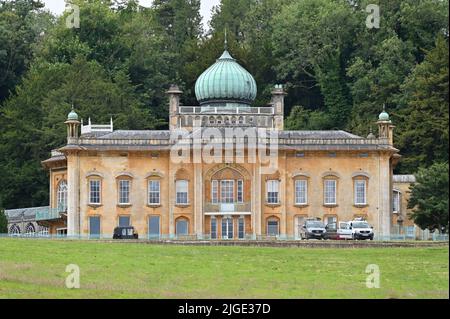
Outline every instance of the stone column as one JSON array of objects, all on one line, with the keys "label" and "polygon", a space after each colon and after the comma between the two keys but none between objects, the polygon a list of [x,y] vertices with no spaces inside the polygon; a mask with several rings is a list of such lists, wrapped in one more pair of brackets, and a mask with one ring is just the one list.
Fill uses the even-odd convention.
[{"label": "stone column", "polygon": [[80,188],[79,181],[79,157],[76,152],[72,152],[67,155],[67,177],[68,187],[67,210],[67,230],[68,236],[76,236],[80,235],[80,223],[79,200],[79,192]]},{"label": "stone column", "polygon": [[261,235],[261,221],[262,217],[261,206],[261,176],[260,172],[261,172],[260,164],[258,161],[254,166],[252,194],[252,215],[253,231],[254,235],[259,236]]},{"label": "stone column", "polygon": [[195,163],[194,166],[194,217],[195,233],[199,239],[203,234],[203,186],[202,163]]},{"label": "stone column", "polygon": [[380,196],[379,205],[379,229],[378,233],[381,239],[386,239],[390,235],[391,219],[391,196],[392,191],[391,174],[391,169],[390,158],[389,154],[380,154],[380,158],[379,183],[379,192]]},{"label": "stone column", "polygon": [[282,194],[283,195],[281,199],[281,210],[280,233],[281,237],[285,237],[287,234],[287,204],[288,206],[287,199],[287,188],[288,176],[286,176],[286,153],[279,157],[282,159],[279,163],[283,163],[284,167],[280,169],[280,194]]},{"label": "stone column", "polygon": [[169,160],[169,164],[168,185],[168,195],[167,202],[168,200],[169,218],[169,237],[172,238],[174,237],[175,233],[174,210],[175,202],[176,191],[175,188],[175,173],[176,169],[172,163],[170,157]]}]

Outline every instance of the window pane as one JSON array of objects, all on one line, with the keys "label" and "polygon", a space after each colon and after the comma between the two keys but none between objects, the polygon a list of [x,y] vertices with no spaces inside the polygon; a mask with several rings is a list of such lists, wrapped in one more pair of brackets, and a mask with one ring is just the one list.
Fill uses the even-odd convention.
[{"label": "window pane", "polygon": [[160,181],[158,180],[149,180],[148,185],[148,203],[151,204],[160,204]]},{"label": "window pane", "polygon": [[216,218],[211,218],[211,239],[217,239],[217,222]]},{"label": "window pane", "polygon": [[356,180],[355,183],[355,204],[366,204],[366,181],[360,180]]},{"label": "window pane", "polygon": [[149,238],[159,238],[160,236],[160,216],[150,216],[149,219]]},{"label": "window pane", "polygon": [[242,203],[244,201],[243,196],[244,198],[243,181],[244,180],[238,180],[237,183],[237,202]]},{"label": "window pane", "polygon": [[324,203],[327,204],[336,204],[336,181],[334,180],[325,180],[324,185],[325,183],[324,196]]},{"label": "window pane", "polygon": [[57,198],[58,211],[63,212],[67,210],[67,182],[63,180],[64,181],[61,181],[58,187]]},{"label": "window pane", "polygon": [[188,235],[188,221],[186,220],[178,220],[176,223],[176,233],[177,235],[181,235],[183,236]]},{"label": "window pane", "polygon": [[128,216],[119,216],[119,227],[125,227],[130,226],[130,217]]},{"label": "window pane", "polygon": [[122,204],[127,204],[129,203],[129,199],[130,181],[128,180],[120,180],[119,183],[119,203]]},{"label": "window pane", "polygon": [[98,180],[91,180],[90,183],[90,203],[95,204],[99,204],[100,202],[100,181]]},{"label": "window pane", "polygon": [[212,203],[218,203],[218,195],[219,197],[218,190],[218,182],[217,180],[213,180],[212,182],[211,180],[211,199]]},{"label": "window pane", "polygon": [[89,217],[89,233],[91,238],[99,238],[100,236],[100,217],[96,216],[93,216]]},{"label": "window pane", "polygon": [[222,221],[222,238],[225,239],[233,239],[233,219],[228,217],[229,218],[223,218]]},{"label": "window pane", "polygon": [[278,203],[279,201],[279,181],[277,180],[270,180],[266,182],[267,188],[267,202],[270,203]]},{"label": "window pane", "polygon": [[278,234],[278,221],[274,220],[269,220],[268,223],[267,231],[267,235],[272,236],[277,236]]},{"label": "window pane", "polygon": [[240,217],[238,220],[238,237],[239,239],[243,239],[245,236],[245,221],[243,217]]},{"label": "window pane", "polygon": [[296,204],[306,204],[307,202],[307,181],[305,180],[297,180],[295,183],[295,192]]},{"label": "window pane", "polygon": [[187,204],[188,202],[188,182],[184,180],[181,180],[176,182],[176,203],[179,204]]},{"label": "window pane", "polygon": [[222,180],[221,183],[221,202],[224,203],[234,203],[234,181],[230,180]]}]

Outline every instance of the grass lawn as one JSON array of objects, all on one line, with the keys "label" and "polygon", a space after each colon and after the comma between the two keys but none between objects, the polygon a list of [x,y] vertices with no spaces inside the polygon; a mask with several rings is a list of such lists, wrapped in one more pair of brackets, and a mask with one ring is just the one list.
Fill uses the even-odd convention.
[{"label": "grass lawn", "polygon": [[[449,298],[449,247],[423,248],[342,248],[338,249],[318,248],[269,248],[247,247],[157,246],[156,245],[42,240],[1,238],[0,243],[0,298]],[[77,264],[80,268],[81,289],[65,289],[66,268],[67,264]],[[367,289],[365,267],[369,264],[377,264],[380,269],[380,288]]]}]

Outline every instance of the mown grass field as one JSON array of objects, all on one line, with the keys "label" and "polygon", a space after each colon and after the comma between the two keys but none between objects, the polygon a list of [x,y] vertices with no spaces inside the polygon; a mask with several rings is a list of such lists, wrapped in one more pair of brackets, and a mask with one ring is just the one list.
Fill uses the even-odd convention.
[{"label": "mown grass field", "polygon": [[[423,248],[359,248],[355,249],[301,248],[217,247],[182,246],[163,246],[140,244],[15,239],[2,238],[0,242],[0,298],[449,298],[449,247]],[[67,289],[65,285],[67,264],[77,264],[80,268],[81,289]],[[380,269],[380,288],[367,289],[365,268],[369,264],[377,264]]]}]

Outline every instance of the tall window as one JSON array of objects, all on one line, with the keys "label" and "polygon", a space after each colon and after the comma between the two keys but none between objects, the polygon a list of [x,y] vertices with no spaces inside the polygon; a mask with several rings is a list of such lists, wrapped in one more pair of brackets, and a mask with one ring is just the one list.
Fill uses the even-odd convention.
[{"label": "tall window", "polygon": [[307,204],[307,181],[305,180],[296,180],[295,183],[295,203],[300,205],[304,205]]},{"label": "tall window", "polygon": [[244,199],[244,185],[243,180],[238,180],[237,183],[237,202],[239,203],[243,203]]},{"label": "tall window", "polygon": [[400,212],[400,192],[398,191],[394,191],[393,194],[393,212],[397,213]]},{"label": "tall window", "polygon": [[267,235],[270,236],[278,236],[279,234],[279,224],[277,219],[269,219],[267,223]]},{"label": "tall window", "polygon": [[233,219],[230,217],[224,217],[222,220],[222,238],[225,239],[233,239]]},{"label": "tall window", "polygon": [[328,179],[324,181],[324,204],[329,205],[337,204],[336,203],[336,187],[337,181],[335,180],[330,180]]},{"label": "tall window", "polygon": [[221,183],[221,202],[224,203],[234,203],[234,181],[232,180],[222,180]]},{"label": "tall window", "polygon": [[214,217],[212,217],[211,220],[210,231],[211,239],[217,239],[217,219]]},{"label": "tall window", "polygon": [[128,180],[119,180],[119,204],[129,204],[130,202],[130,181]]},{"label": "tall window", "polygon": [[67,211],[67,191],[68,187],[67,186],[67,182],[64,180],[63,180],[59,183],[57,193],[57,207],[60,212],[64,212]]},{"label": "tall window", "polygon": [[177,181],[176,182],[176,203],[179,204],[188,204],[188,181],[184,180],[179,180]]},{"label": "tall window", "polygon": [[182,219],[178,219],[176,222],[176,235],[179,236],[187,236],[189,232],[188,228],[189,228],[188,220],[187,220],[183,218]]},{"label": "tall window", "polygon": [[100,190],[101,188],[101,181],[99,180],[90,180],[89,183],[89,200],[90,204],[100,204],[101,202]]},{"label": "tall window", "polygon": [[277,180],[268,180],[266,184],[267,192],[267,203],[271,204],[275,204],[279,203],[279,181]]},{"label": "tall window", "polygon": [[149,180],[148,183],[148,204],[152,205],[159,204],[160,204],[160,181],[158,180]]},{"label": "tall window", "polygon": [[245,221],[244,217],[239,217],[238,222],[238,238],[240,239],[244,239],[245,235]]},{"label": "tall window", "polygon": [[366,181],[364,180],[356,180],[354,181],[355,201],[355,205],[365,205],[367,201],[366,200]]},{"label": "tall window", "polygon": [[100,218],[99,216],[90,216],[89,219],[89,234],[90,238],[100,238],[101,229]]},{"label": "tall window", "polygon": [[211,183],[211,199],[212,203],[216,203],[215,204],[219,202],[219,192],[218,188],[219,188],[218,180],[212,180]]}]

